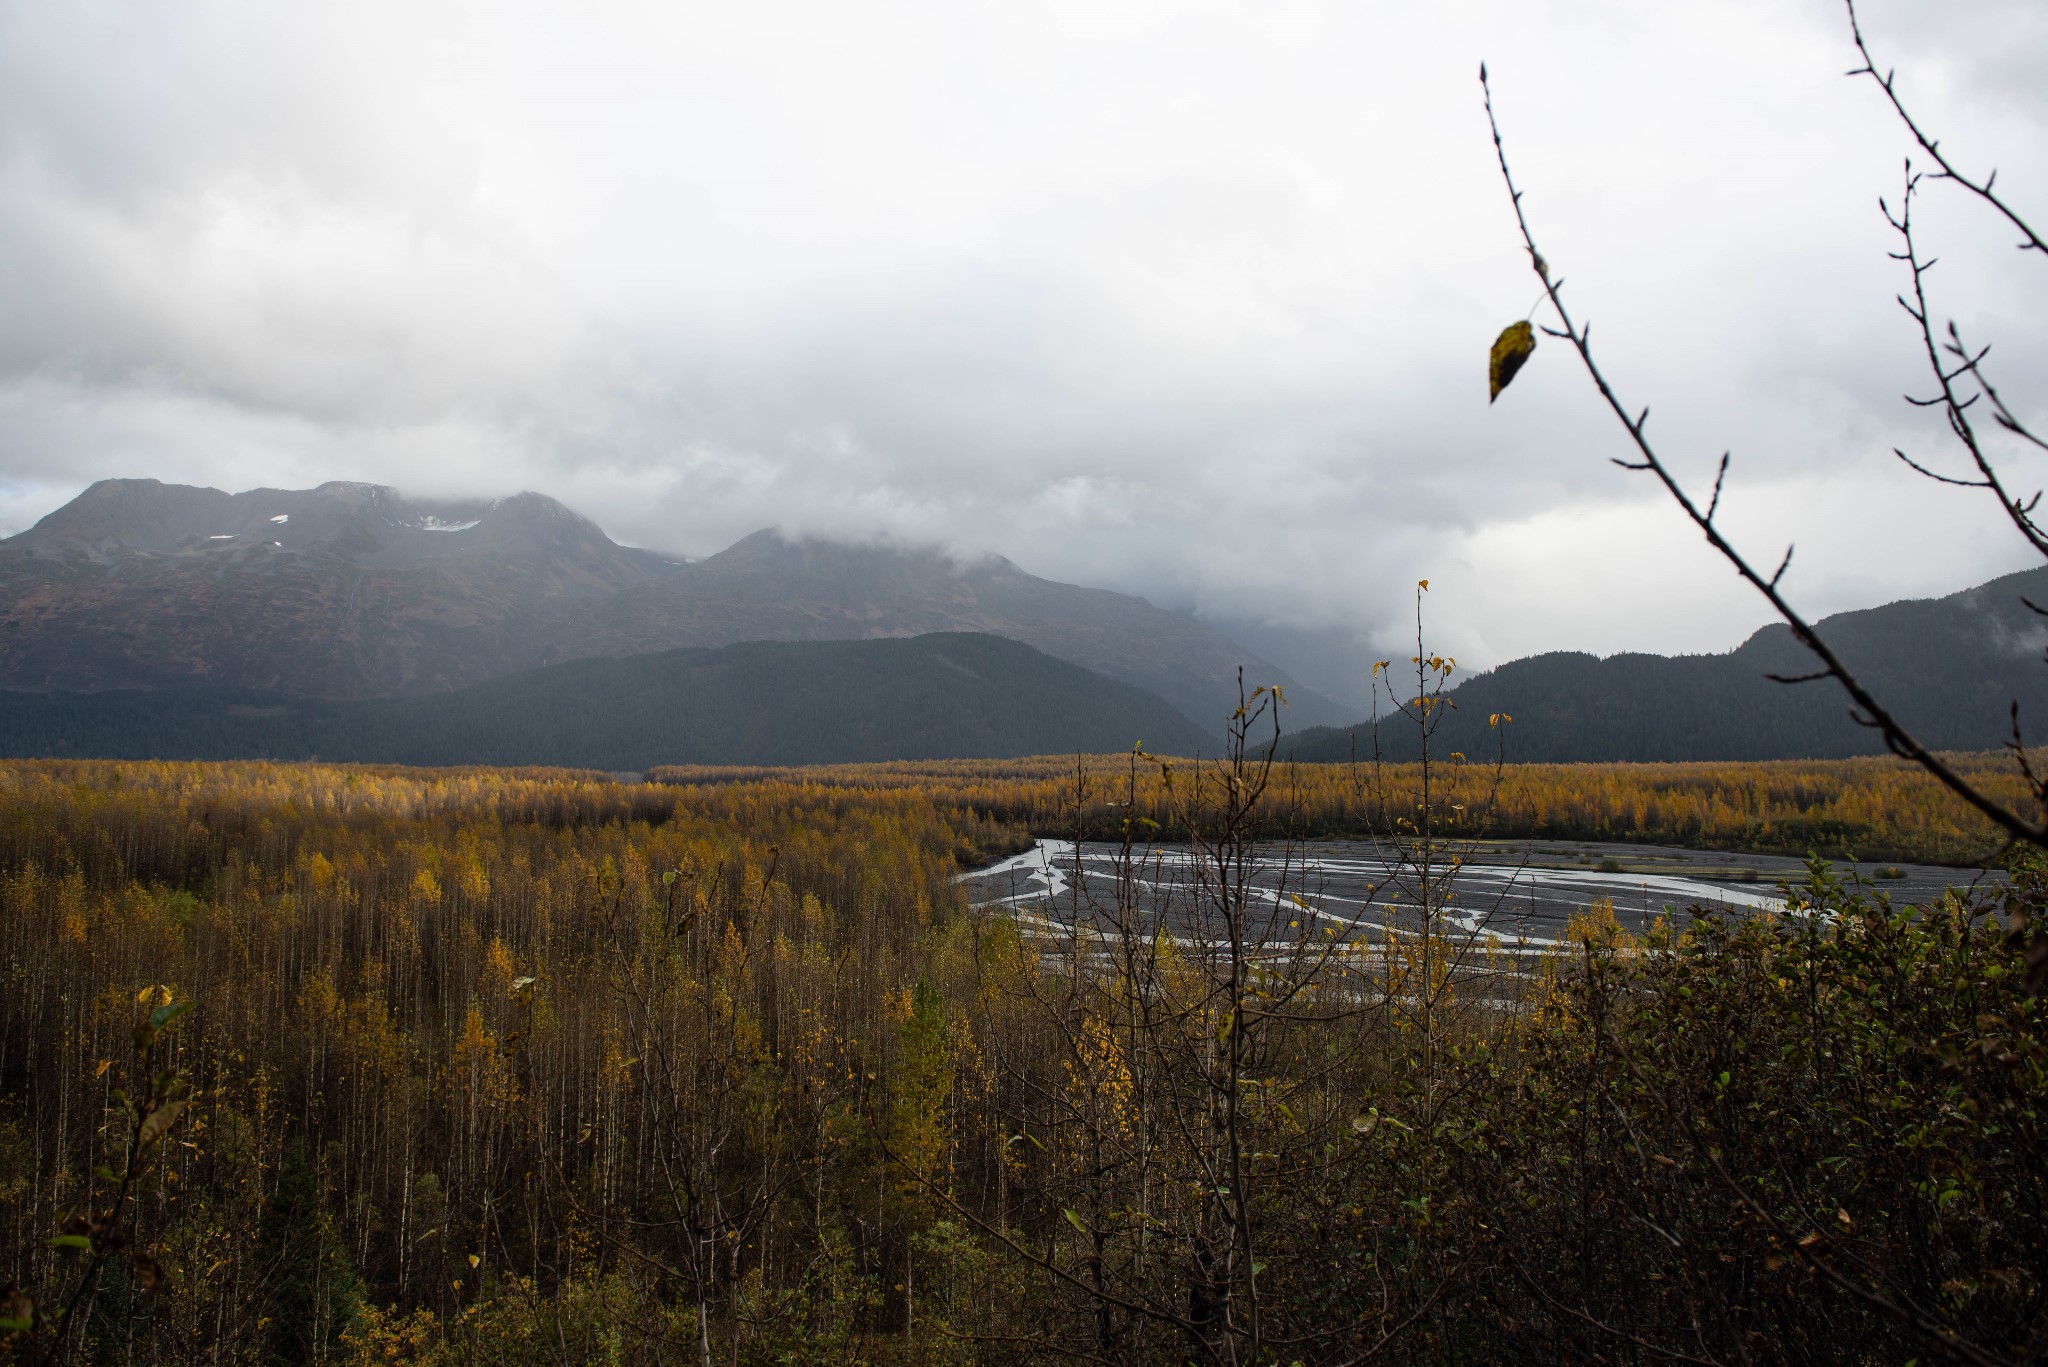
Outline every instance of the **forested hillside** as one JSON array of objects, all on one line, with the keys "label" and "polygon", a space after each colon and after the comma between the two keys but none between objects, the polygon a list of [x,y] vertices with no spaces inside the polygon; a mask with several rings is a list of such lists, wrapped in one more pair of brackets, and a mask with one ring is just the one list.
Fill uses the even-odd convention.
[{"label": "forested hillside", "polygon": [[1142,742],[1159,752],[1191,754],[1219,749],[1220,735],[1206,733],[1157,696],[999,637],[956,632],[905,639],[752,644],[624,658],[581,660],[427,697],[328,702],[221,688],[87,694],[0,693],[0,755],[196,759],[266,758],[422,764],[534,764],[635,771],[663,763],[819,763],[1120,750]]},{"label": "forested hillside", "polygon": [[[1438,737],[1444,746],[1491,756],[1498,741],[1487,721],[1502,712],[1515,719],[1505,741],[1510,759],[1541,762],[1801,759],[1884,753],[1881,736],[1851,720],[1841,691],[1825,679],[1795,686],[1768,677],[1810,674],[1813,660],[1782,625],[1764,628],[1731,654],[1672,657],[1625,653],[1606,658],[1563,651],[1518,660],[1467,680],[1450,694],[1454,708]],[[2028,743],[2048,740],[2048,632],[2024,600],[2048,603],[2048,568],[2010,575],[1948,598],[1902,602],[1823,619],[1819,629],[1855,672],[1923,742],[1940,749],[1987,750],[2011,740],[2014,702]],[[1341,760],[1372,755],[1372,728],[1301,729],[1288,741],[1288,752],[1303,760]],[[1387,728],[1380,743],[1390,757],[1409,758],[1413,749],[1412,727]]]}]

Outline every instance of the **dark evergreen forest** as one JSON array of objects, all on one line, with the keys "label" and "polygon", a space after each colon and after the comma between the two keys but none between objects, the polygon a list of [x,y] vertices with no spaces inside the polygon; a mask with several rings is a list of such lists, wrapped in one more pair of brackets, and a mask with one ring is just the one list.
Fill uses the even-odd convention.
[{"label": "dark evergreen forest", "polygon": [[[1522,659],[1472,677],[1448,693],[1452,706],[1435,743],[1490,758],[1502,744],[1509,760],[1540,762],[1747,760],[1844,757],[1885,753],[1879,733],[1852,720],[1840,689],[1827,680],[1787,685],[1770,678],[1810,674],[1814,660],[1782,625],[1765,628],[1728,654],[1671,657],[1624,653],[1604,659],[1578,652],[1555,652]],[[2029,744],[2048,738],[2048,672],[2039,655],[2048,633],[2021,600],[2048,601],[2048,569],[2018,573],[1946,599],[1909,601],[1826,618],[1820,628],[1846,661],[1920,739],[1940,750],[1989,750],[2012,739],[2013,703]],[[1373,754],[1373,728],[1302,729],[1285,741],[1286,752],[1303,761],[1339,761]],[[1415,749],[1414,729],[1406,725],[1381,728],[1380,747],[1389,758],[1411,758]],[[1488,723],[1496,713],[1514,718],[1503,739]]]},{"label": "dark evergreen forest", "polygon": [[1122,751],[1139,742],[1160,753],[1214,752],[1221,743],[1155,695],[1006,639],[975,633],[939,633],[914,638],[742,645],[570,662],[438,695],[358,701],[304,699],[244,690],[192,689],[98,693],[0,693],[0,755],[132,759],[312,759],[413,764],[533,764],[636,771],[662,763],[820,763]]}]

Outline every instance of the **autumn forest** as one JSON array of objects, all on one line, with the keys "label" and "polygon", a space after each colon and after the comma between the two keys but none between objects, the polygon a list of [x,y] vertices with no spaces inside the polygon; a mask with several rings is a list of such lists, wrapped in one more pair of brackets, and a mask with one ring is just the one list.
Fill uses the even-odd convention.
[{"label": "autumn forest", "polygon": [[[2039,1041],[2041,875],[2023,858],[1996,892],[1905,910],[1815,864],[1788,912],[1739,919],[1678,909],[1639,935],[1593,912],[1554,953],[1521,956],[1425,915],[1356,934],[1317,932],[1245,881],[1250,861],[1322,833],[1383,834],[1417,911],[1453,903],[1463,841],[1530,833],[1959,861],[1998,846],[1917,770],[1893,762],[1512,768],[1275,766],[1244,750],[1209,765],[1119,759],[658,772],[640,784],[565,771],[29,761],[0,766],[0,1215],[9,1306],[21,1360],[277,1363],[1598,1362],[1898,1361],[1929,1352],[2040,1352],[2048,1246],[2047,1058]],[[1082,935],[964,904],[957,874],[1062,832],[1121,847],[1136,888],[1146,848],[1172,842],[1199,870],[1171,927],[1120,898]]]}]

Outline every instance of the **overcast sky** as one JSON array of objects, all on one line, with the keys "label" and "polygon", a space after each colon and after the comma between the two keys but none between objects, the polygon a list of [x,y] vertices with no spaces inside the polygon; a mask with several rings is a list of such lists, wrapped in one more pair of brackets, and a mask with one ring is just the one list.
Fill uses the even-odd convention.
[{"label": "overcast sky", "polygon": [[[0,0],[0,532],[19,531],[99,477],[144,476],[237,489],[358,478],[424,493],[552,493],[629,543],[702,556],[760,526],[1003,553],[1037,574],[1134,592],[1217,619],[1393,641],[1412,581],[1429,576],[1437,639],[1477,666],[1544,649],[1726,650],[1763,620],[1762,610],[1642,479],[1612,467],[1622,436],[1566,350],[1548,343],[1497,406],[1485,403],[1486,347],[1536,296],[1487,140],[1475,71],[1484,57],[1535,230],[1623,391],[1679,466],[1700,480],[1732,448],[1728,521],[1765,561],[1798,540],[1789,586],[1816,613],[1953,590],[2028,562],[1978,493],[1933,488],[1899,469],[1891,445],[1946,462],[1937,420],[1898,402],[1920,383],[1877,196],[1896,193],[1906,142],[1870,84],[1842,79],[1853,58],[1841,5],[1824,0],[1123,3],[830,3],[118,4]],[[1867,1],[1865,28],[1945,147],[2048,220],[2048,8],[2030,0]],[[2039,414],[2048,357],[2048,265],[2012,251],[2011,236],[1939,186],[1924,211],[1941,297]]]}]

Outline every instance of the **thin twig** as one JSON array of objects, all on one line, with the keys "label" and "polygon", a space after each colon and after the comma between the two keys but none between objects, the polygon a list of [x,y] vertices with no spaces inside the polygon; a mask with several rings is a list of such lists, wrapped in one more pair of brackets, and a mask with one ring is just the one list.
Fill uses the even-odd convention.
[{"label": "thin twig", "polygon": [[1779,590],[1775,579],[1766,579],[1719,531],[1654,450],[1591,354],[1588,329],[1575,324],[1545,266],[1522,205],[1522,192],[1515,186],[1492,105],[1490,85],[1483,65],[1480,74],[1490,131],[1522,239],[1562,327],[1563,336],[1572,343],[1601,396],[1623,424],[1644,463],[1716,550],[1767,599],[1796,638],[1816,656],[1826,673],[1835,678],[1860,712],[1881,732],[1889,749],[1921,767],[2005,832],[2036,845],[2048,845],[2048,822],[2030,821],[1978,789],[1912,734],[1869,690]]},{"label": "thin twig", "polygon": [[[1902,241],[1903,250],[1890,255],[1908,266],[1911,276],[1912,299],[1899,298],[1900,306],[1916,325],[1928,366],[1938,386],[1939,394],[1928,398],[1905,397],[1915,407],[1941,407],[1952,433],[1964,447],[1979,475],[1978,485],[1992,491],[2004,513],[2036,552],[2048,558],[2048,533],[2031,518],[2031,506],[2016,498],[2003,484],[1967,414],[1981,395],[1961,393],[1956,382],[1967,374],[1983,389],[1984,381],[1978,368],[1987,351],[1967,352],[1952,324],[1947,349],[1959,362],[1952,367],[1942,360],[1943,345],[1935,338],[1925,280],[1935,262],[1920,256],[1913,226],[1912,209],[1923,175],[1915,173],[1908,161],[1900,207],[1896,214],[1880,199],[1884,217]],[[1917,471],[1946,483],[1960,483],[1937,475],[1908,460]]]},{"label": "thin twig", "polygon": [[2048,244],[1994,191],[1995,169],[1980,183],[1962,174],[1940,150],[1938,141],[1929,137],[1914,119],[1897,94],[1894,84],[1894,73],[1888,70],[1881,76],[1860,28],[1854,0],[1845,0],[1853,40],[1864,65],[1847,73],[1851,76],[1869,76],[1881,89],[1890,105],[1924,151],[1940,166],[1943,177],[1954,182],[1986,202],[2023,235],[2022,249],[2048,254]]}]

